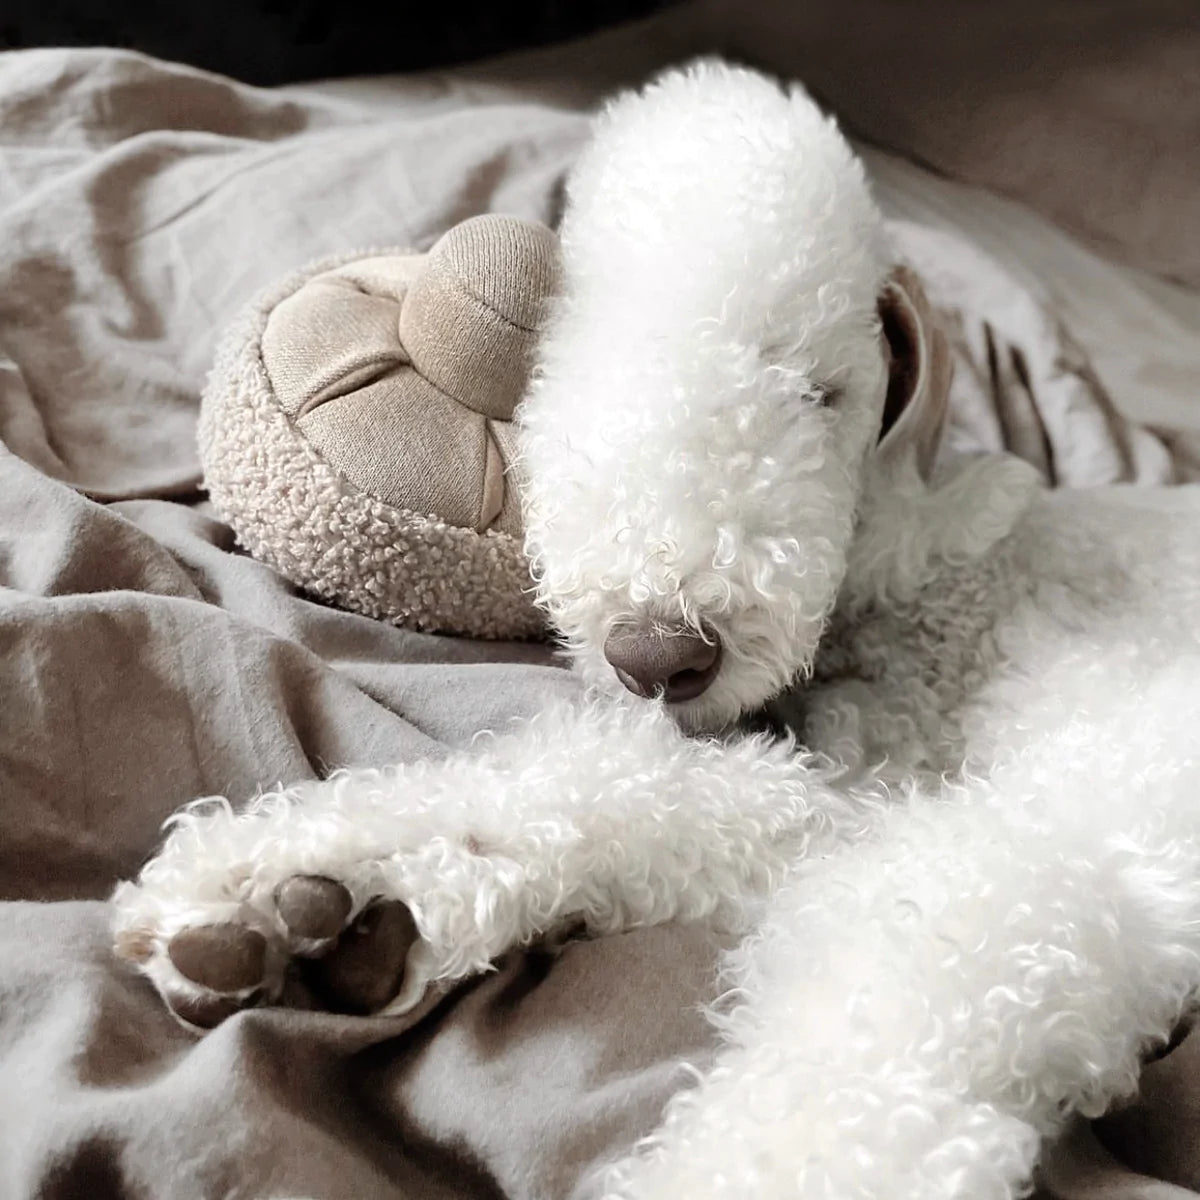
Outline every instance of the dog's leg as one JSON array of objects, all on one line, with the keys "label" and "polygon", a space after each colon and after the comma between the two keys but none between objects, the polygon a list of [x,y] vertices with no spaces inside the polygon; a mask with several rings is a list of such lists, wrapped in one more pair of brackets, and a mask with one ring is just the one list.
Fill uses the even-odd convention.
[{"label": "dog's leg", "polygon": [[863,843],[809,864],[776,894],[760,934],[739,953],[732,976],[740,1004],[726,1021],[729,1045],[711,1076],[676,1102],[653,1149],[618,1168],[605,1195],[625,1197],[837,1197],[841,1200],[1006,1200],[1025,1193],[1040,1144],[1073,1111],[1092,1117],[1135,1087],[1143,1055],[1165,1042],[1200,977],[1200,698],[1196,689],[1200,660],[1193,655],[1149,679],[1100,662],[1075,684],[1082,709],[998,767],[994,776],[896,806]]},{"label": "dog's leg", "polygon": [[428,984],[448,982],[485,969],[498,954],[569,923],[599,933],[676,918],[724,917],[736,921],[747,898],[763,892],[813,837],[831,839],[849,821],[861,823],[865,810],[830,786],[825,773],[787,748],[752,739],[726,745],[688,740],[654,707],[605,705],[546,713],[517,732],[440,763],[342,773],[326,781],[263,797],[239,814],[224,800],[200,803],[175,817],[165,844],[135,882],[121,885],[115,895],[117,953],[140,964],[182,1019],[208,1026],[249,1003],[277,1000],[293,959],[317,958],[331,1008],[401,1011],[418,1002]]}]

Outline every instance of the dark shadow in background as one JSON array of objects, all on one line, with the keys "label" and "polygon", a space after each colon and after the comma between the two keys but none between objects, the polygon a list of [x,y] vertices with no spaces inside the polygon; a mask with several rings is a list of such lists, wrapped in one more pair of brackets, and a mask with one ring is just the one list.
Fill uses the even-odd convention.
[{"label": "dark shadow in background", "polygon": [[210,70],[261,86],[347,75],[373,74],[437,67],[571,38],[668,7],[672,0],[430,0],[156,0],[4,0],[0,5],[0,50],[44,46],[107,46],[131,49]]}]

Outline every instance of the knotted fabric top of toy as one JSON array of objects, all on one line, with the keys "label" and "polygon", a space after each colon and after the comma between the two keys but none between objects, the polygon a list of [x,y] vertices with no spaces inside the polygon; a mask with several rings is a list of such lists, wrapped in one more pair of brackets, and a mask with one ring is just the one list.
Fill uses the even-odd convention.
[{"label": "knotted fabric top of toy", "polygon": [[414,628],[494,638],[538,637],[543,624],[531,601],[529,570],[522,552],[520,502],[512,467],[515,449],[513,414],[527,386],[539,329],[561,277],[557,238],[545,225],[487,214],[448,230],[427,254],[388,252],[318,263],[259,296],[226,337],[204,397],[200,425],[201,456],[213,505],[248,551],[309,592],[352,611]]}]

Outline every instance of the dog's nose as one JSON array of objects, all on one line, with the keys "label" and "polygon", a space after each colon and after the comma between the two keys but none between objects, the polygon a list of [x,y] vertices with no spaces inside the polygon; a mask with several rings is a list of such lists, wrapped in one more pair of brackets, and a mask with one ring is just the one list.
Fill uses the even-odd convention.
[{"label": "dog's nose", "polygon": [[634,694],[647,698],[661,693],[668,702],[680,702],[696,698],[706,690],[716,676],[720,666],[721,646],[715,635],[708,640],[689,630],[655,630],[626,626],[616,626],[606,640],[603,652],[623,685]]}]

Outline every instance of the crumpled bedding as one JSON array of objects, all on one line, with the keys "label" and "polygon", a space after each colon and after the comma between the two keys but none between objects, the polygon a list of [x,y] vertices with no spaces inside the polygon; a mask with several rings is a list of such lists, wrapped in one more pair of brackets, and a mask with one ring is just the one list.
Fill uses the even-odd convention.
[{"label": "crumpled bedding", "polygon": [[[496,972],[405,1018],[346,1018],[305,1011],[247,1011],[199,1041],[176,1025],[144,984],[107,955],[103,896],[153,848],[160,823],[177,805],[205,793],[245,797],[261,786],[322,775],[335,767],[440,755],[576,689],[543,645],[481,643],[408,633],[315,603],[236,549],[203,500],[193,438],[197,399],[220,329],[258,289],[315,256],[401,242],[424,248],[453,221],[488,208],[552,221],[563,176],[587,131],[583,108],[603,88],[698,47],[676,14],[625,39],[595,39],[572,64],[568,100],[538,66],[266,92],[117,51],[35,51],[0,55],[0,948],[0,1196],[7,1198],[377,1198],[554,1200],[571,1195],[594,1166],[652,1128],[668,1095],[710,1059],[713,1037],[699,1010],[716,995],[719,940],[704,928],[669,927],[509,957]],[[956,450],[1008,448],[1036,462],[1051,485],[1196,478],[1188,443],[1132,426],[1045,293],[955,227],[955,207],[971,204],[931,177],[911,175],[870,156],[899,241],[950,320],[959,359],[952,438]],[[1146,1097],[1098,1131],[1131,1168],[1200,1189],[1193,1040],[1147,1072]],[[1046,1169],[1046,1195],[1161,1200],[1184,1194],[1107,1158],[1093,1130],[1079,1130]],[[937,217],[912,219],[934,197]]]}]

